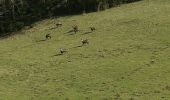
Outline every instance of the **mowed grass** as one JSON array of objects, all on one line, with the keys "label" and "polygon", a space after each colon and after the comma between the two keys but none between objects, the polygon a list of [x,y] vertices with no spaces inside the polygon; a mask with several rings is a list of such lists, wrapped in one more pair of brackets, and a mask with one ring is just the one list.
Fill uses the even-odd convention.
[{"label": "mowed grass", "polygon": [[[119,7],[100,12],[92,13],[84,15],[79,15],[62,17],[58,19],[48,19],[35,23],[33,28],[22,31],[18,34],[5,39],[0,40],[0,100],[169,100],[170,98],[170,0],[145,0],[139,2],[123,5]],[[81,31],[74,35],[67,33],[75,23],[78,25]],[[89,39],[89,45],[81,47],[75,47],[81,44],[81,39],[85,39]],[[52,33],[52,39],[47,41],[42,41],[45,37],[45,33]],[[60,48],[65,48],[69,51],[63,55],[57,56]],[[63,23],[62,27],[49,30],[53,28],[58,20]],[[96,31],[92,33],[86,34],[85,33],[89,32],[89,26],[96,26]]]}]

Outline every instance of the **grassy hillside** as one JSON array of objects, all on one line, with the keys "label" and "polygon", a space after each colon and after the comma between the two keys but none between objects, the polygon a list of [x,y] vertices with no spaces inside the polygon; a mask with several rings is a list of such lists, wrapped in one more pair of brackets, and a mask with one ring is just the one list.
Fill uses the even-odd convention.
[{"label": "grassy hillside", "polygon": [[[36,23],[33,28],[24,30],[18,34],[5,39],[0,39],[0,100],[169,100],[170,98],[170,29],[170,0],[145,0],[139,2],[123,5],[120,7],[107,10],[102,12],[83,15],[62,17],[58,19],[49,19]],[[67,33],[73,24],[77,24],[80,28],[81,31],[74,35]],[[88,38],[90,43],[89,45],[81,47],[75,47],[81,44],[80,40]],[[59,19],[63,23],[63,27],[51,29]],[[46,33],[52,33],[52,39],[47,41],[42,41]],[[95,26],[97,30],[92,33],[86,34],[89,30],[88,26]],[[69,51],[63,55],[58,55],[60,48],[65,48]]]}]

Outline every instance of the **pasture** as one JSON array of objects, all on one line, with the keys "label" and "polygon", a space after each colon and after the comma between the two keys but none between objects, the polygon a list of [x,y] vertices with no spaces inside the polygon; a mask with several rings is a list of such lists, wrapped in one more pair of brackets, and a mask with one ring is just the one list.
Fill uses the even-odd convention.
[{"label": "pasture", "polygon": [[[0,100],[169,100],[170,98],[170,0],[143,0],[143,1],[122,5],[118,7],[99,12],[97,12],[81,15],[67,16],[55,19],[48,19],[35,23],[32,28],[28,29],[26,28],[14,35],[0,40]],[[69,32],[75,24],[79,26],[80,31],[75,34],[71,32]],[[81,39],[89,39],[89,44],[81,47]],[[45,33],[51,33],[51,39],[45,41]],[[58,56],[60,48],[65,48],[67,52]],[[57,28],[53,28],[59,20],[63,25],[63,26]],[[91,33],[89,27],[93,26],[97,29]]]}]

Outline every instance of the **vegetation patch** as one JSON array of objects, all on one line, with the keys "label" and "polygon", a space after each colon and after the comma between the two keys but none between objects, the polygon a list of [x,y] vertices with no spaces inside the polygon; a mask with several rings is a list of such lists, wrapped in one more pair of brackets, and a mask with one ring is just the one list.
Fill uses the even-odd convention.
[{"label": "vegetation patch", "polygon": [[169,93],[170,91],[170,45],[170,27],[168,24],[170,20],[168,16],[170,16],[170,0],[142,0],[144,1],[122,5],[119,7],[108,9],[104,11],[90,13],[82,15],[67,16],[58,18],[48,19],[37,22],[30,28],[26,28],[16,34],[4,39],[0,39],[0,99],[3,100],[162,100],[160,99],[168,100],[170,97]]},{"label": "vegetation patch", "polygon": [[33,27],[31,24],[37,21],[39,21],[45,18],[50,18],[58,16],[68,15],[79,14],[90,12],[98,11],[117,6],[120,6],[121,4],[133,2],[138,1],[140,0],[38,0],[34,1],[26,0],[0,0],[0,36],[3,36],[10,32],[14,32],[19,30],[23,28],[25,26],[27,26],[27,28],[31,28]]}]

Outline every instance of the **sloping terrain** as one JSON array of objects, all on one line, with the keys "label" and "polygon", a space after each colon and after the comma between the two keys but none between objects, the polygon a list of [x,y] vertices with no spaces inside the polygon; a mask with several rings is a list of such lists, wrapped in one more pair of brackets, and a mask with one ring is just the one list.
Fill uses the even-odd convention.
[{"label": "sloping terrain", "polygon": [[[139,2],[123,5],[119,7],[100,12],[92,13],[84,15],[68,16],[57,19],[49,19],[38,22],[30,29],[25,29],[18,34],[5,39],[0,39],[0,100],[169,100],[170,98],[170,0],[145,0]],[[69,32],[75,24],[79,26],[80,30],[81,31],[76,34]],[[81,39],[89,39],[89,45],[80,47],[81,43]],[[52,39],[44,41],[46,33],[51,33]],[[64,26],[57,28],[53,28],[59,20]],[[60,48],[64,48],[68,51],[62,55],[59,55]],[[90,33],[89,26],[95,26],[96,31]]]}]

